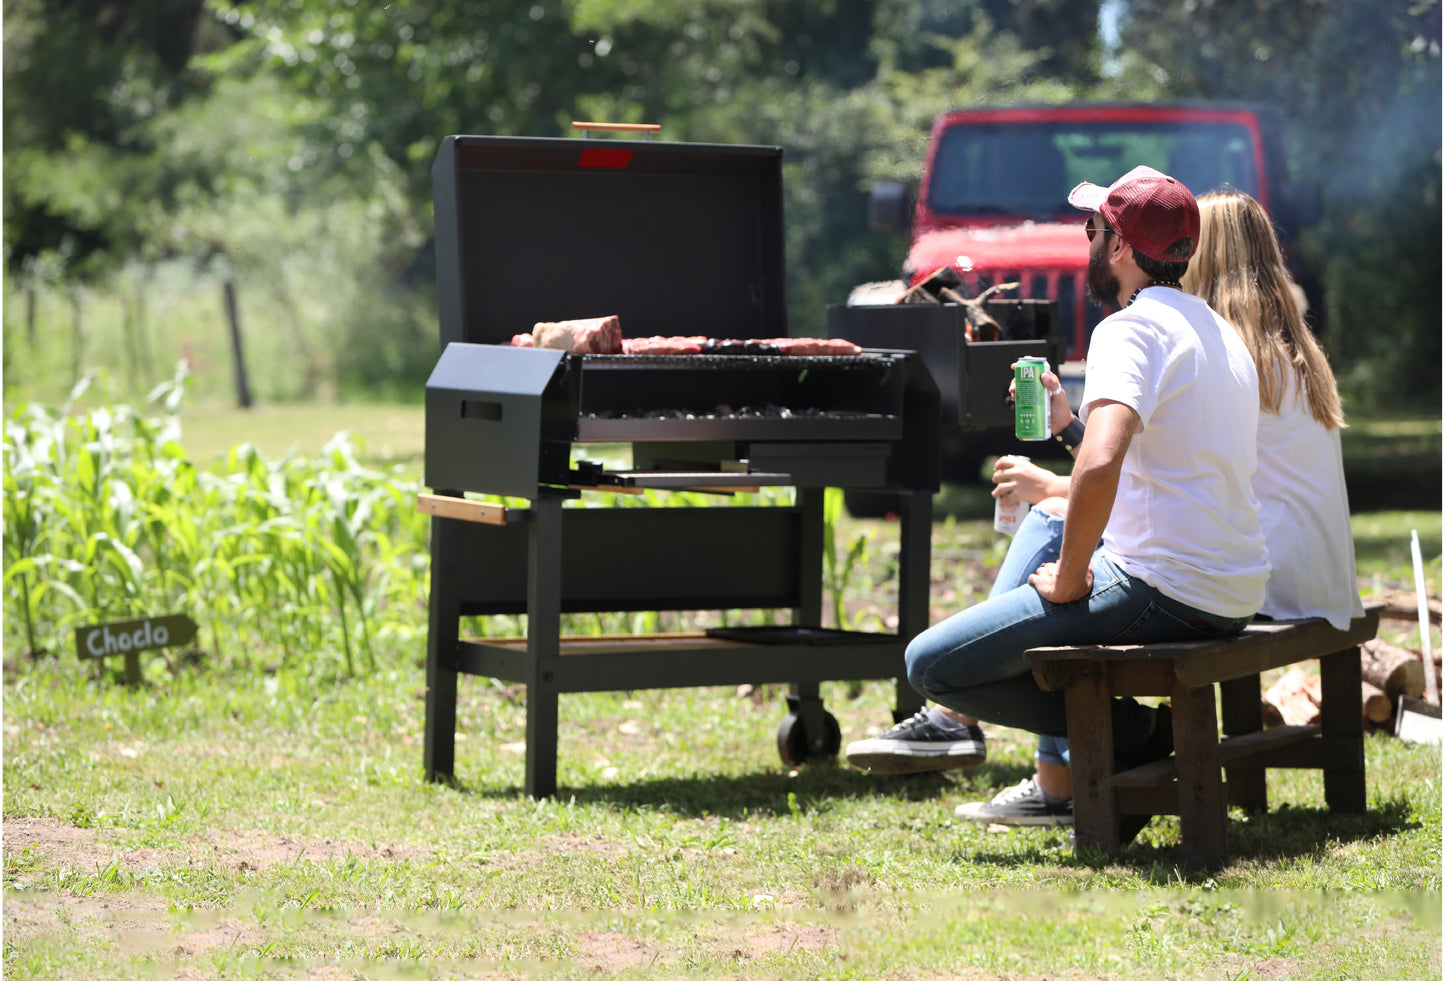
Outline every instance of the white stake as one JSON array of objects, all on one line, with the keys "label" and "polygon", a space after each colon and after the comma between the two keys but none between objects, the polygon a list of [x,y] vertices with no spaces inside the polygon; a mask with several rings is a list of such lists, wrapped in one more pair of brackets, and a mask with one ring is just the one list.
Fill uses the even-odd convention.
[{"label": "white stake", "polygon": [[1422,558],[1417,530],[1412,529],[1411,538],[1411,546],[1414,569],[1426,686],[1425,699],[1432,704],[1439,704],[1439,695],[1432,651],[1429,616]]}]

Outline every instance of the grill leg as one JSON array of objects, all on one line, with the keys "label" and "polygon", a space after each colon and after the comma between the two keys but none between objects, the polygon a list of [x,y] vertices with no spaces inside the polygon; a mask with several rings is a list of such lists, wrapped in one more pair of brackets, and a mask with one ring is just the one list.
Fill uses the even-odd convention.
[{"label": "grill leg", "polygon": [[[932,493],[902,493],[900,500],[899,614],[898,635],[907,642],[929,627],[930,558],[933,506]],[[910,717],[923,707],[925,701],[901,673],[895,680],[895,722],[900,722]]]},{"label": "grill leg", "polygon": [[447,527],[448,519],[433,517],[431,521],[431,576],[426,675],[427,679],[424,738],[424,770],[427,781],[450,781],[454,775],[454,740],[457,698],[457,672],[455,668],[455,654],[459,635],[460,601],[454,585],[457,581]]},{"label": "grill leg", "polygon": [[560,499],[539,499],[533,503],[529,534],[527,602],[528,630],[527,730],[526,734],[525,787],[527,794],[535,798],[551,796],[556,792],[556,762],[558,747],[558,688],[556,674],[560,657],[561,580],[562,566],[562,503]]}]

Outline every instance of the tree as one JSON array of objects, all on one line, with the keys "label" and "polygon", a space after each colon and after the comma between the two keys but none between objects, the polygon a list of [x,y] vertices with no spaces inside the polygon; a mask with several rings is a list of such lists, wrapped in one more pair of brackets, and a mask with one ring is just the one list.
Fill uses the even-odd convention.
[{"label": "tree", "polygon": [[1363,0],[1258,0],[1246,4],[1206,0],[1184,6],[1162,0],[1129,0],[1120,28],[1123,81],[1160,87],[1171,96],[1261,101],[1281,108],[1286,121],[1286,143],[1294,176],[1323,187],[1324,220],[1303,238],[1306,254],[1322,272],[1328,294],[1327,343],[1346,386],[1365,398],[1408,398],[1437,406],[1440,398],[1441,130],[1441,16],[1439,0],[1386,4]]},{"label": "tree", "polygon": [[190,67],[192,53],[226,43],[225,34],[205,12],[201,0],[5,0],[4,82],[6,266],[18,271],[45,253],[62,253],[73,275],[87,275],[140,248],[153,230],[157,203],[164,208],[185,176],[158,151],[152,127],[171,110],[205,91],[206,79]]}]

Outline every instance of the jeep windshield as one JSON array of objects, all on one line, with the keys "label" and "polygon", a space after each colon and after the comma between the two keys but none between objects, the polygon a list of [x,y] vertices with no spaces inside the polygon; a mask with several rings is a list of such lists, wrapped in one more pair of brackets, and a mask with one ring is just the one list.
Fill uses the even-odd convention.
[{"label": "jeep windshield", "polygon": [[1197,195],[1225,185],[1260,198],[1256,150],[1251,132],[1243,125],[1228,123],[1179,122],[1081,122],[1064,121],[996,124],[972,122],[951,127],[941,135],[930,171],[926,208],[940,216],[1007,216],[1047,219],[1075,211],[1067,202],[1067,193],[1083,180],[1106,186],[1137,165],[1147,165],[1176,178]]}]

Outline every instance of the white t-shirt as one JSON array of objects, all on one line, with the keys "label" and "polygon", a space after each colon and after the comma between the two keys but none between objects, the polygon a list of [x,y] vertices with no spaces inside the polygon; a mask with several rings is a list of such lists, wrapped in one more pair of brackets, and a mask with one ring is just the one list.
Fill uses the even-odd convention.
[{"label": "white t-shirt", "polygon": [[1251,483],[1260,505],[1261,524],[1268,549],[1271,571],[1261,612],[1276,619],[1323,617],[1338,629],[1345,629],[1350,619],[1363,615],[1356,577],[1356,566],[1339,431],[1318,424],[1290,372],[1278,415],[1262,410],[1258,428],[1258,468]]},{"label": "white t-shirt", "polygon": [[1172,288],[1155,287],[1144,290],[1132,304],[1101,321],[1089,345],[1082,416],[1086,421],[1091,405],[1102,398],[1131,406],[1141,419],[1123,462],[1116,499],[1103,538],[1104,549],[1130,574],[1179,602],[1222,617],[1248,617],[1261,610],[1269,568],[1256,498],[1249,484],[1256,469],[1256,434],[1259,412],[1258,379],[1252,358],[1234,330],[1201,299]]}]

